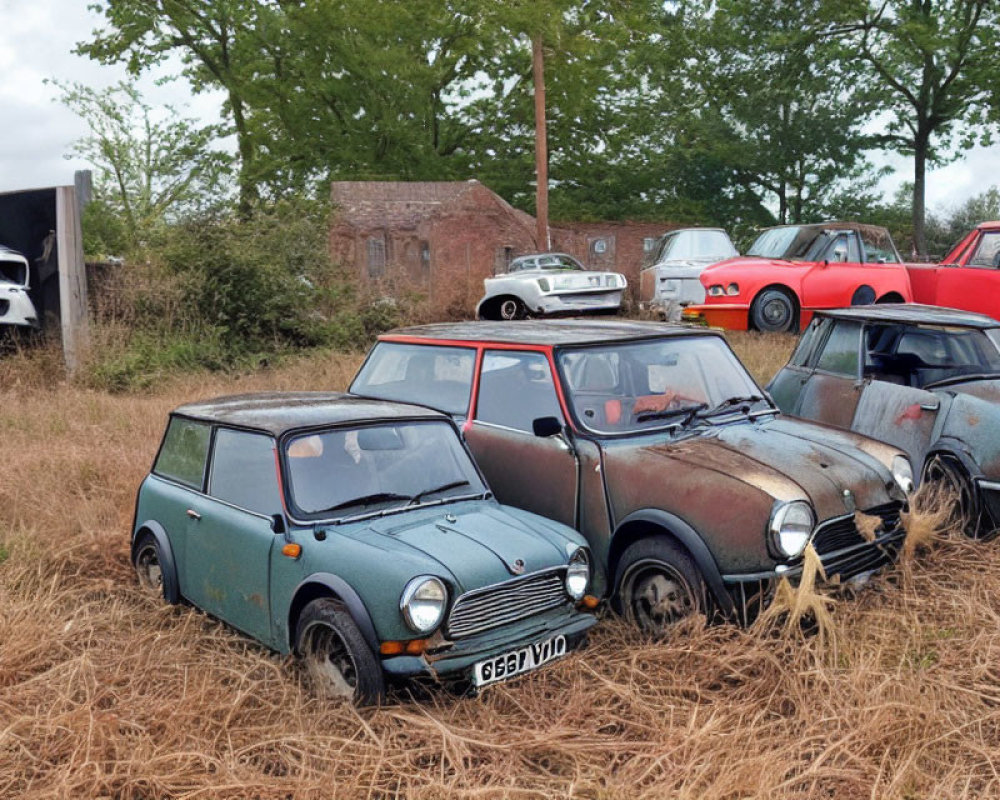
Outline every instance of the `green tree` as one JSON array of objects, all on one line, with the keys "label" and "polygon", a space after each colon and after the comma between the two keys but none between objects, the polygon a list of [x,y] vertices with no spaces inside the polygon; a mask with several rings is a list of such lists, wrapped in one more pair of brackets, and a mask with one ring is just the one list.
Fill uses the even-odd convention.
[{"label": "green tree", "polygon": [[868,89],[868,101],[874,111],[890,115],[888,130],[881,140],[889,148],[913,157],[914,171],[912,209],[914,247],[921,256],[927,253],[925,225],[926,165],[942,163],[954,154],[956,145],[967,146],[976,140],[985,145],[992,140],[1000,99],[1000,70],[997,66],[997,50],[1000,45],[1000,7],[995,0],[833,0],[826,6],[835,19],[827,31],[845,42],[843,67]]},{"label": "green tree", "polygon": [[95,170],[95,207],[88,216],[89,221],[102,229],[104,248],[118,251],[130,249],[149,237],[161,225],[216,201],[225,194],[224,181],[228,157],[212,147],[218,132],[215,126],[203,126],[181,115],[171,107],[155,110],[145,102],[134,85],[123,82],[100,91],[75,83],[55,83],[61,91],[61,101],[85,121],[90,129],[88,134],[73,144],[71,154],[88,161]]}]

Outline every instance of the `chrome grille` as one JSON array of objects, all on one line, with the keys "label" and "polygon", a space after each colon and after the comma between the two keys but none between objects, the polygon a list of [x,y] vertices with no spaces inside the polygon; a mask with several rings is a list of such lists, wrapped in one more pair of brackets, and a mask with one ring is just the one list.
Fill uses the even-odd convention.
[{"label": "chrome grille", "polygon": [[447,635],[451,638],[462,638],[501,626],[568,603],[569,599],[564,589],[564,568],[535,573],[464,594],[456,599],[447,622]]},{"label": "chrome grille", "polygon": [[[857,529],[853,514],[831,520],[820,525],[813,538],[812,542],[817,554],[822,555],[866,543]],[[900,524],[901,503],[896,502],[866,510],[862,513],[881,517],[883,521],[882,531],[887,532],[895,530]]]}]

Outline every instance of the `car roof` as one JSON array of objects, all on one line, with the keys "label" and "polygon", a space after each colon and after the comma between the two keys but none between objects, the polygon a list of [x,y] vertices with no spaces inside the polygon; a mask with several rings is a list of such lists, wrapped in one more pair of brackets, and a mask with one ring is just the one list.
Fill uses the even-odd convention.
[{"label": "car roof", "polygon": [[609,321],[570,319],[566,320],[528,320],[512,322],[473,322],[437,323],[400,328],[383,335],[380,339],[394,339],[398,337],[412,337],[429,340],[443,340],[459,342],[560,346],[582,344],[589,344],[664,336],[723,335],[705,328],[654,322],[615,320]]},{"label": "car roof", "polygon": [[976,227],[981,230],[986,229],[1000,228],[1000,219],[995,221],[986,221],[978,224]]},{"label": "car roof", "polygon": [[401,403],[357,397],[341,393],[319,392],[266,392],[220,397],[183,405],[174,410],[173,414],[210,422],[260,430],[278,436],[289,430],[354,422],[366,422],[407,418],[448,419],[445,415],[427,408]]},{"label": "car roof", "polygon": [[1000,322],[985,315],[936,306],[909,303],[911,304],[882,304],[816,311],[814,315],[841,319],[909,324],[924,324],[965,327],[984,329],[1000,327]]},{"label": "car roof", "polygon": [[0,260],[13,260],[26,262],[27,260],[23,254],[8,247],[0,244]]},{"label": "car roof", "polygon": [[546,252],[528,253],[517,257],[512,261],[517,261],[525,259],[541,257],[542,256],[561,256],[570,258],[577,260],[571,255],[567,253],[559,251],[544,251]]}]

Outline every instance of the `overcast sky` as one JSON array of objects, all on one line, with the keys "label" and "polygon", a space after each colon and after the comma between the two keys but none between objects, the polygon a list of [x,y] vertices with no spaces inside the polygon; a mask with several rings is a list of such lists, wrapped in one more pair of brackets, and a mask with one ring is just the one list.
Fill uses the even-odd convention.
[{"label": "overcast sky", "polygon": [[[87,167],[85,163],[65,158],[73,141],[87,133],[83,121],[57,102],[58,90],[44,80],[79,81],[94,87],[109,86],[125,76],[121,68],[103,66],[71,53],[78,41],[85,39],[102,20],[87,9],[88,0],[0,0],[0,104],[4,118],[0,131],[0,191],[4,191],[72,183],[74,170]],[[1000,144],[989,148],[974,148],[949,166],[929,172],[927,187],[927,207],[932,211],[945,211],[1000,182]],[[220,96],[192,96],[181,83],[156,88],[151,77],[139,84],[149,104],[169,103],[188,115],[214,122],[218,119]],[[881,183],[887,196],[893,195],[902,182],[911,179],[912,163],[904,157],[889,155],[875,159],[893,167],[897,172]]]}]

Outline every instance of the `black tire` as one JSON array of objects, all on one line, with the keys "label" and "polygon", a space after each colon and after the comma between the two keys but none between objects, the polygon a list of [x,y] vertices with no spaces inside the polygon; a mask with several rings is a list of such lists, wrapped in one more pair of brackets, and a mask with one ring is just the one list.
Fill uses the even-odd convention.
[{"label": "black tire", "polygon": [[623,553],[616,571],[614,604],[619,613],[646,633],[656,636],[665,635],[675,623],[692,614],[706,612],[706,595],[703,577],[686,551],[670,538],[663,536],[652,536],[633,543]]},{"label": "black tire", "polygon": [[876,296],[873,288],[866,285],[858,288],[854,293],[851,300],[851,306],[871,305],[875,303]]},{"label": "black tire", "polygon": [[497,306],[497,318],[500,320],[518,320],[525,319],[527,315],[527,311],[525,305],[518,298],[512,297],[505,297],[498,301]]},{"label": "black tire", "polygon": [[154,536],[149,533],[142,533],[133,551],[133,563],[141,589],[150,596],[168,601],[162,566],[163,560],[160,545]]},{"label": "black tire", "polygon": [[769,288],[762,291],[754,300],[750,309],[750,320],[756,330],[764,332],[781,332],[792,331],[797,328],[798,312],[797,303],[787,290],[776,288]]},{"label": "black tire", "polygon": [[320,598],[307,604],[300,615],[297,626],[296,648],[316,693],[327,698],[347,700],[358,706],[377,705],[385,699],[385,684],[381,665],[342,602],[329,598]]},{"label": "black tire", "polygon": [[978,494],[970,477],[956,457],[945,454],[937,454],[930,457],[925,463],[922,471],[921,482],[935,483],[956,497],[956,504],[952,514],[947,521],[947,526],[960,529],[966,536],[976,539],[990,539],[994,533],[982,511]]}]

